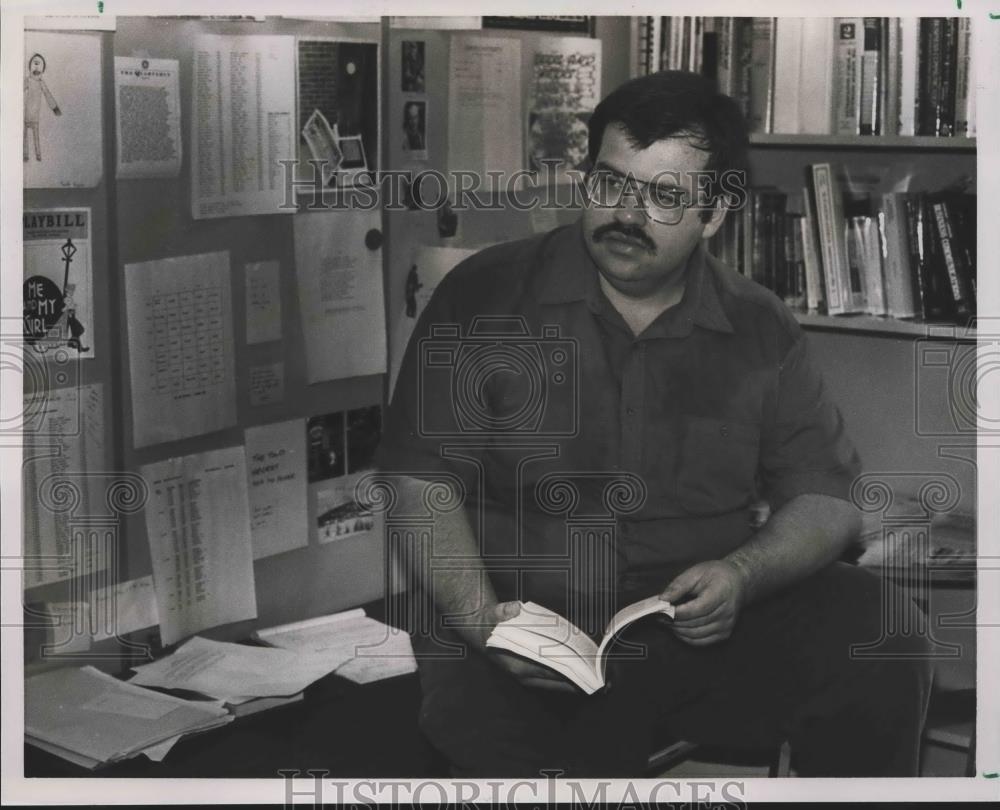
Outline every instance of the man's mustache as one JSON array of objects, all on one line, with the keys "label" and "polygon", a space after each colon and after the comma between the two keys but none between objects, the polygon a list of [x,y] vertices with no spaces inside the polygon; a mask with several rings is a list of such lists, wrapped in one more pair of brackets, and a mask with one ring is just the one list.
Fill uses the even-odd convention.
[{"label": "man's mustache", "polygon": [[612,233],[640,242],[644,247],[654,253],[657,247],[641,228],[618,224],[619,223],[608,223],[595,229],[592,237],[595,242],[600,241],[608,234]]}]

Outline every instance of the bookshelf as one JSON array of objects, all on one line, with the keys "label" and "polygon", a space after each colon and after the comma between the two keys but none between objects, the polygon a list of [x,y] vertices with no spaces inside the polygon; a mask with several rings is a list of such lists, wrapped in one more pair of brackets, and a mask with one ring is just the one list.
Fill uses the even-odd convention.
[{"label": "bookshelf", "polygon": [[974,152],[976,148],[976,138],[970,137],[910,136],[889,135],[881,136],[786,134],[779,133],[753,133],[750,137],[751,147],[796,148],[829,148],[841,150],[929,150],[945,152]]},{"label": "bookshelf", "polygon": [[[940,340],[953,340],[973,341],[977,339],[976,330],[945,323],[929,323],[920,321],[858,315],[831,316],[814,313],[795,312],[796,319],[806,330],[827,331],[840,331],[858,334],[894,337],[926,338]],[[946,334],[946,330],[954,329],[954,337]]]}]

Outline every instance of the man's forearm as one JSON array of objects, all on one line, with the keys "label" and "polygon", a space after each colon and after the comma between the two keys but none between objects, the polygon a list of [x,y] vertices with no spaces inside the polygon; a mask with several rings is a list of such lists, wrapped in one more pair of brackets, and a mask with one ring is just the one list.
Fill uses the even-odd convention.
[{"label": "man's forearm", "polygon": [[745,602],[752,602],[808,575],[837,559],[860,532],[860,515],[853,505],[841,499],[817,494],[806,494],[795,497],[775,512],[757,534],[725,558],[740,570],[745,581]]},{"label": "man's forearm", "polygon": [[[484,573],[485,565],[480,553],[479,543],[463,507],[448,512],[434,513],[433,548],[423,548],[420,552],[430,554],[430,565],[420,565],[418,573],[422,586],[432,597],[441,615],[454,617],[469,616],[469,625],[454,627],[465,640],[482,645],[484,630],[471,614],[497,604],[497,598],[488,575]],[[422,493],[429,483],[408,477],[399,488],[397,509],[403,514],[421,514],[427,511]],[[449,559],[449,565],[435,571],[434,560]]]}]

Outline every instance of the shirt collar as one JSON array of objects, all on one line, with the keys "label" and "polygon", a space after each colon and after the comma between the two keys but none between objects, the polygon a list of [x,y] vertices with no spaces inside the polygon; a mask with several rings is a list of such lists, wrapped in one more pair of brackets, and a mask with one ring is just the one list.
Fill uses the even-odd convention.
[{"label": "shirt collar", "polygon": [[[581,220],[577,220],[573,225],[556,230],[550,234],[542,248],[536,300],[543,304],[560,304],[585,300],[594,312],[609,304],[600,288],[597,270],[585,247]],[[733,333],[733,328],[723,309],[707,250],[701,241],[690,256],[684,295],[680,303],[663,313],[648,329],[662,327],[669,336],[681,336],[690,333],[692,324],[724,333]]]}]

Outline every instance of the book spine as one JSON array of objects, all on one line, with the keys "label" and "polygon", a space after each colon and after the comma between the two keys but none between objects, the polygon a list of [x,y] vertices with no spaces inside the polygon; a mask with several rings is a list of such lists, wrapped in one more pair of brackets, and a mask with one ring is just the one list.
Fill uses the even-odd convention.
[{"label": "book spine", "polygon": [[941,93],[941,66],[942,20],[938,18],[927,18],[920,21],[921,41],[921,54],[918,93],[919,113],[917,135],[938,135]]},{"label": "book spine", "polygon": [[844,282],[847,275],[847,260],[843,248],[844,226],[842,215],[838,218],[837,191],[829,164],[816,164],[811,167],[815,207],[819,236],[819,244],[825,281],[828,310],[830,315],[843,314],[849,311],[847,300],[849,289]]},{"label": "book spine", "polygon": [[630,18],[630,40],[634,49],[631,64],[631,76],[640,76],[646,73],[649,30],[648,22],[649,18],[644,16]]},{"label": "book spine", "polygon": [[797,134],[799,130],[800,81],[802,49],[802,18],[784,17],[777,19],[775,29],[775,39],[773,107],[773,122],[772,131],[778,133]]},{"label": "book spine", "polygon": [[932,203],[932,213],[936,228],[937,241],[940,246],[941,255],[953,301],[953,313],[960,318],[967,318],[972,312],[969,294],[966,289],[964,269],[960,271],[958,264],[962,256],[958,253],[951,222],[951,217],[946,201],[939,200]]},{"label": "book spine", "polygon": [[885,282],[886,309],[889,316],[896,318],[912,318],[917,314],[914,303],[913,270],[911,266],[903,200],[898,193],[888,193],[881,196],[878,214],[878,223]]},{"label": "book spine", "polygon": [[788,254],[790,295],[786,297],[786,303],[794,309],[806,310],[805,249],[802,224],[804,218],[802,214],[793,213],[786,216],[786,242]]},{"label": "book spine", "polygon": [[937,122],[937,136],[950,136],[954,134],[955,124],[956,66],[958,43],[958,18],[951,17],[943,20],[941,28],[941,68],[939,105],[936,116]]},{"label": "book spine", "polygon": [[834,106],[834,133],[844,135],[855,135],[860,133],[862,33],[863,29],[862,18],[837,18],[834,61],[834,82],[833,86]]},{"label": "book spine", "polygon": [[679,69],[686,71],[691,71],[692,55],[692,17],[685,15],[682,19],[682,48]]},{"label": "book spine", "polygon": [[701,71],[704,76],[714,82],[718,87],[718,60],[720,31],[718,22],[720,18],[708,17],[703,20],[704,29],[702,37],[702,48]]},{"label": "book spine", "polygon": [[972,78],[971,53],[972,37],[971,18],[963,17],[958,20],[957,48],[955,70],[954,134],[958,136],[967,136],[970,130],[970,102],[973,95]]},{"label": "book spine", "polygon": [[691,29],[692,33],[691,60],[689,67],[690,72],[703,73],[703,59],[704,17],[692,17]]},{"label": "book spine", "polygon": [[736,41],[738,45],[736,52],[737,59],[735,81],[736,99],[740,106],[742,113],[749,126],[751,114],[751,68],[753,53],[753,18],[736,18]]},{"label": "book spine", "polygon": [[666,40],[666,33],[668,29],[670,17],[652,17],[653,24],[653,32],[650,47],[650,72],[656,72],[666,69],[667,65],[664,60],[664,51]]},{"label": "book spine", "polygon": [[812,312],[819,312],[825,309],[824,285],[821,261],[818,245],[818,237],[815,211],[810,190],[807,186],[803,190],[804,214],[799,226],[802,232],[803,255],[805,278],[806,305],[808,310]]},{"label": "book spine", "polygon": [[802,19],[801,65],[799,75],[798,100],[799,120],[798,132],[809,134],[831,134],[833,109],[832,82],[834,39],[832,18],[811,17]]},{"label": "book spine", "polygon": [[899,112],[898,108],[899,90],[899,22],[897,18],[881,18],[881,53],[879,79],[879,113],[876,133],[880,135],[897,135]]},{"label": "book spine", "polygon": [[918,213],[917,226],[921,249],[921,260],[922,282],[926,317],[930,320],[951,320],[954,314],[954,302],[934,221],[934,216],[927,194],[920,191],[917,195],[917,207]]},{"label": "book spine", "polygon": [[916,134],[916,110],[919,103],[917,93],[917,83],[919,66],[919,19],[912,17],[899,19],[900,37],[899,64],[898,134],[911,136]]},{"label": "book spine", "polygon": [[748,123],[751,132],[766,133],[771,131],[773,95],[773,68],[774,18],[766,17],[754,17],[752,23],[751,38],[750,91],[750,113]]},{"label": "book spine", "polygon": [[658,18],[659,24],[657,31],[657,40],[656,47],[658,70],[661,71],[670,69],[669,55],[671,18],[666,16],[662,16]]},{"label": "book spine", "polygon": [[671,17],[670,46],[670,69],[675,70],[680,70],[684,69],[683,55],[684,39],[684,17]]},{"label": "book spine", "polygon": [[734,18],[730,17],[721,17],[717,23],[716,29],[719,33],[718,44],[718,57],[717,80],[719,92],[729,96],[734,96],[734,65],[735,43],[734,35],[735,31]]},{"label": "book spine", "polygon": [[868,314],[876,316],[883,316],[887,315],[884,271],[879,231],[876,218],[869,216],[861,217],[861,265],[865,288],[865,307]]},{"label": "book spine", "polygon": [[859,114],[859,130],[861,135],[870,135],[875,134],[878,121],[879,77],[881,58],[881,19],[874,17],[864,18],[863,48],[861,59],[861,96]]},{"label": "book spine", "polygon": [[903,198],[906,215],[907,234],[912,274],[911,278],[914,295],[914,306],[920,318],[927,319],[930,307],[927,301],[925,286],[926,271],[924,266],[925,262],[922,221],[922,212],[919,193],[905,193]]}]

